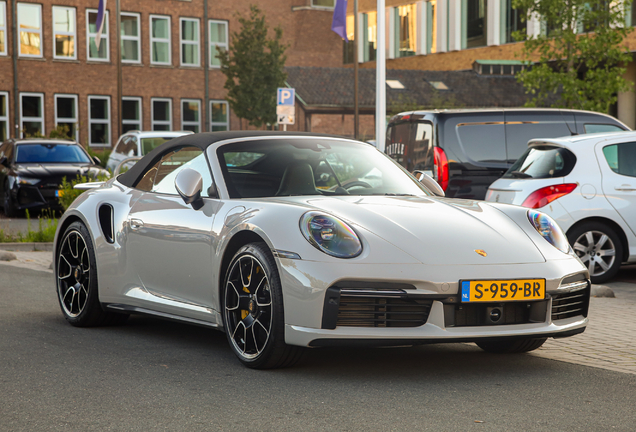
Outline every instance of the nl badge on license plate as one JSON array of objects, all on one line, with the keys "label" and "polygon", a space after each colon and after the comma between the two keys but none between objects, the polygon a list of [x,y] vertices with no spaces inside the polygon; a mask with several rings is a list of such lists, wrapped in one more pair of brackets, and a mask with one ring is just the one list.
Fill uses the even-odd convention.
[{"label": "nl badge on license plate", "polygon": [[461,293],[461,302],[500,302],[515,301],[544,300],[546,295],[545,279],[521,279],[517,280],[488,280],[460,281]]}]

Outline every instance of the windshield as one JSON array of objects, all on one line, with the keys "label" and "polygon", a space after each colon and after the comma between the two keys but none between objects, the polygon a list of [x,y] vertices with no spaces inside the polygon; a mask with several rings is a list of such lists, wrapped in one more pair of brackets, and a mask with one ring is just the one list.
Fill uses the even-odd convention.
[{"label": "windshield", "polygon": [[151,138],[141,138],[141,143],[142,155],[145,155],[160,145],[176,137],[153,137]]},{"label": "windshield", "polygon": [[235,143],[222,146],[217,151],[226,184],[231,198],[247,198],[306,195],[431,195],[424,187],[389,158],[367,144],[320,138],[298,138]]},{"label": "windshield", "polygon": [[81,148],[75,144],[61,144],[41,143],[39,144],[21,144],[16,147],[16,163],[90,163],[92,162]]},{"label": "windshield", "polygon": [[532,178],[537,179],[561,177],[568,175],[572,170],[576,162],[576,157],[570,150],[563,148],[550,146],[530,147],[512,166],[505,174],[503,178]]}]

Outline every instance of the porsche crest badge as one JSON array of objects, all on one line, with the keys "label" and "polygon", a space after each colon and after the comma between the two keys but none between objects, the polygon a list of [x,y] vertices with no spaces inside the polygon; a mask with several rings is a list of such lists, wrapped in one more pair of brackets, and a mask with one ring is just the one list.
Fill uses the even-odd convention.
[{"label": "porsche crest badge", "polygon": [[478,249],[477,249],[473,251],[477,252],[476,253],[484,257],[488,256],[487,255],[487,254],[484,250]]}]

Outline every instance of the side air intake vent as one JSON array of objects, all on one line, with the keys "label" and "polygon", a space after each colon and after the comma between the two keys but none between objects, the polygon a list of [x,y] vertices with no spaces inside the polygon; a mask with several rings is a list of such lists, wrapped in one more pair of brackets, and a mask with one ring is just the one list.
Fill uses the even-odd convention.
[{"label": "side air intake vent", "polygon": [[98,214],[99,221],[101,230],[103,235],[108,243],[114,243],[114,237],[113,214],[113,207],[109,204],[104,204],[99,207]]}]

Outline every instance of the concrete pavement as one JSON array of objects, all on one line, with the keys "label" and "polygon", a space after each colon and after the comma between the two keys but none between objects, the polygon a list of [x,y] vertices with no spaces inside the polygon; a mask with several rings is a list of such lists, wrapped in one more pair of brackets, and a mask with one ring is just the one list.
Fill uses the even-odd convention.
[{"label": "concrete pavement", "polygon": [[[573,337],[562,339],[549,339],[544,346],[531,354],[540,357],[636,375],[636,266],[627,266],[617,276],[616,281],[607,284],[615,293],[616,298],[592,298],[590,303],[589,324],[584,333]],[[14,251],[17,259],[9,262],[0,261],[0,277],[14,267],[19,267],[51,273],[52,252]]]}]

